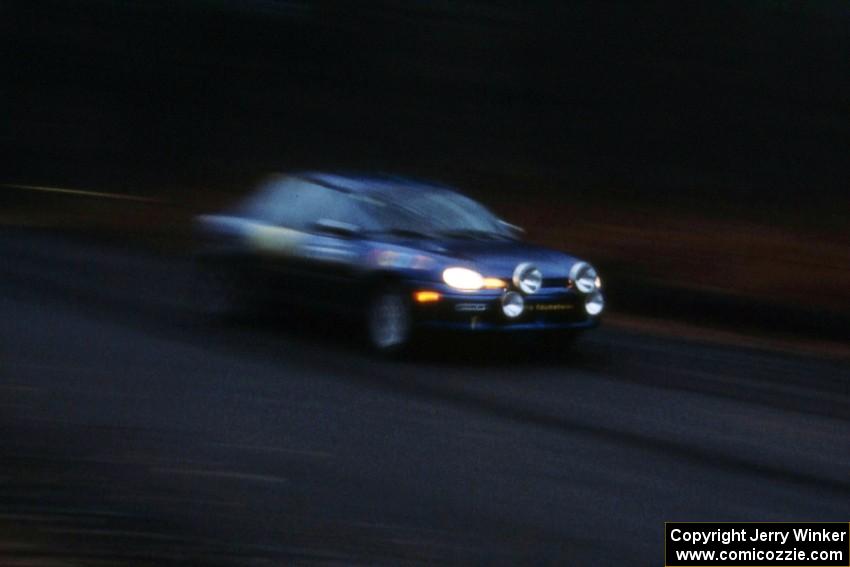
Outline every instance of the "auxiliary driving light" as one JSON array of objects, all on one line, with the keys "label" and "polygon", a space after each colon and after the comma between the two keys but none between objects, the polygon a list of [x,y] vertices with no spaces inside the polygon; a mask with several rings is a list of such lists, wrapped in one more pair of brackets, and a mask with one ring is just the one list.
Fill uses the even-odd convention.
[{"label": "auxiliary driving light", "polygon": [[543,282],[543,278],[540,270],[530,263],[521,263],[516,268],[513,275],[513,284],[526,294],[532,294],[539,290]]},{"label": "auxiliary driving light", "polygon": [[509,318],[515,318],[521,315],[524,309],[524,299],[518,292],[508,292],[503,296],[501,301],[503,313]]},{"label": "auxiliary driving light", "polygon": [[570,271],[569,277],[575,284],[578,290],[582,293],[589,294],[597,288],[598,275],[594,267],[585,262],[580,261],[574,264]]},{"label": "auxiliary driving light", "polygon": [[604,308],[604,304],[605,304],[603,296],[601,292],[598,290],[587,296],[585,303],[585,309],[588,314],[592,316],[598,315]]}]

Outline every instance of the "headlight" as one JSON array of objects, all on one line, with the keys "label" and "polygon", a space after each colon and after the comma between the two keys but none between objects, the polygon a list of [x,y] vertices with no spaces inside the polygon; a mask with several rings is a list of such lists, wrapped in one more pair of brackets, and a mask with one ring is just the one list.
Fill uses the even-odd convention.
[{"label": "headlight", "polygon": [[596,271],[589,263],[579,261],[572,268],[569,275],[570,279],[574,282],[579,291],[586,294],[595,290],[597,286],[597,281],[598,275]]},{"label": "headlight", "polygon": [[605,302],[602,293],[597,290],[587,297],[585,301],[585,309],[588,314],[592,316],[598,315],[604,308]]},{"label": "headlight", "polygon": [[459,267],[452,267],[444,270],[442,275],[445,283],[454,288],[462,290],[480,290],[484,285],[484,277],[479,273],[470,269]]}]

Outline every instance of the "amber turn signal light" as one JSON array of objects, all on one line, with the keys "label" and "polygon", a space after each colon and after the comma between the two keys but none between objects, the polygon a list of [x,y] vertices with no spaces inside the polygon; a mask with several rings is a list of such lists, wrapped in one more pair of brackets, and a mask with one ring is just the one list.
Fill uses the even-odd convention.
[{"label": "amber turn signal light", "polygon": [[426,303],[438,301],[441,297],[439,293],[434,291],[418,291],[414,293],[414,298],[416,302],[422,303]]}]

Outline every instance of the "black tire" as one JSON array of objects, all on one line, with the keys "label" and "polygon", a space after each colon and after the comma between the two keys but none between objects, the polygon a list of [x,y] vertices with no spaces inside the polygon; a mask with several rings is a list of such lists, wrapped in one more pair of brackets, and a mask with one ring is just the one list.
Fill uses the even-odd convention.
[{"label": "black tire", "polygon": [[413,334],[413,316],[410,299],[401,287],[393,285],[383,285],[375,290],[371,296],[366,315],[366,337],[369,345],[373,351],[388,355],[397,354],[405,350],[409,347]]}]

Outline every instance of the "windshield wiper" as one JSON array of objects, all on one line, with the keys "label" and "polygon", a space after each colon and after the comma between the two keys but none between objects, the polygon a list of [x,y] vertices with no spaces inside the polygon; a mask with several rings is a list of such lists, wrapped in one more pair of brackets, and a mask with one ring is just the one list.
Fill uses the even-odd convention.
[{"label": "windshield wiper", "polygon": [[369,234],[388,234],[401,237],[424,238],[434,238],[434,235],[412,229],[398,228],[390,228],[392,229],[374,230],[369,232]]},{"label": "windshield wiper", "polygon": [[440,235],[452,238],[488,239],[505,239],[510,238],[506,235],[498,232],[478,229],[459,229],[457,230],[441,231]]}]

